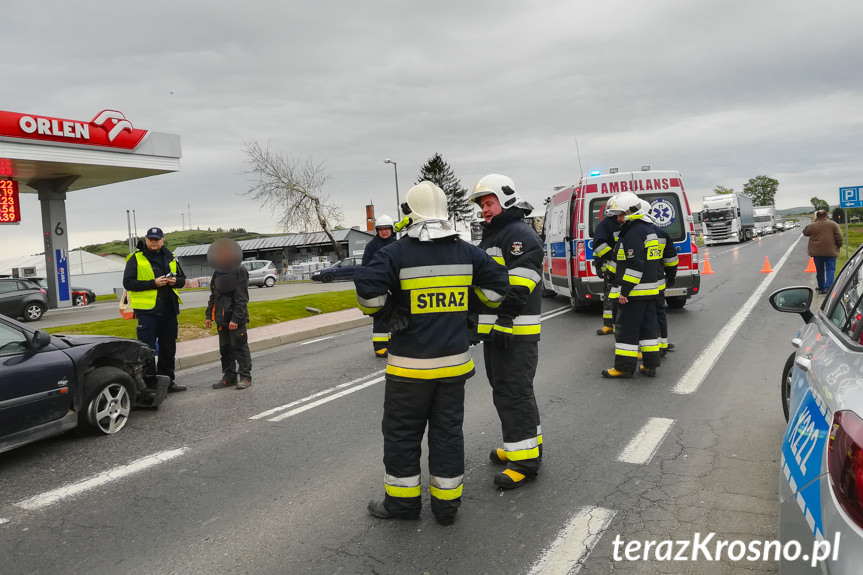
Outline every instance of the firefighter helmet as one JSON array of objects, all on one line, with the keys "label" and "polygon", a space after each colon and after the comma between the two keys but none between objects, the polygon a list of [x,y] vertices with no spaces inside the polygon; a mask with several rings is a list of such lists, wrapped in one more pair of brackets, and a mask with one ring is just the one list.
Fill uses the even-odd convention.
[{"label": "firefighter helmet", "polygon": [[394,228],[394,221],[390,216],[386,215],[381,215],[376,219],[375,224],[375,229],[385,228],[389,227],[390,228]]},{"label": "firefighter helmet", "polygon": [[642,219],[650,223],[654,223],[652,216],[651,217],[652,205],[647,200],[641,199],[640,202],[640,208],[637,214],[642,216]]},{"label": "firefighter helmet", "polygon": [[640,199],[637,195],[631,192],[622,192],[613,196],[607,203],[606,212],[612,211],[613,213],[626,215],[627,216],[634,214],[641,208]]},{"label": "firefighter helmet", "polygon": [[479,204],[481,198],[489,194],[493,195],[497,198],[503,209],[517,207],[529,211],[533,210],[532,206],[521,198],[516,191],[514,183],[512,179],[506,176],[498,174],[489,174],[480,179],[475,186],[468,200]]},{"label": "firefighter helmet", "polygon": [[422,181],[409,190],[401,207],[403,214],[410,218],[412,224],[427,220],[437,220],[444,221],[448,220],[447,202],[445,193],[433,183],[428,181]]}]

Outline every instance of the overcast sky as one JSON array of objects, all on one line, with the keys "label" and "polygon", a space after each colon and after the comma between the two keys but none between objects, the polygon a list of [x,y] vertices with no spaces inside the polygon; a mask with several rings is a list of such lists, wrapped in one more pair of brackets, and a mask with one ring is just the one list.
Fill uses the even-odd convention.
[{"label": "overcast sky", "polygon": [[[578,137],[584,170],[637,169],[643,164],[681,171],[695,209],[717,183],[739,190],[748,178],[764,173],[780,180],[778,207],[806,206],[813,194],[836,203],[839,185],[863,185],[863,1],[804,2],[795,0],[680,0],[576,2],[572,0],[363,1],[123,2],[60,0],[3,3],[4,57],[0,109],[87,121],[103,108],[119,109],[139,128],[182,135],[183,156],[179,173],[71,193],[67,203],[70,247],[126,236],[125,209],[136,209],[139,232],[155,224],[172,231],[181,227],[181,212],[190,204],[193,225],[276,232],[275,217],[241,194],[248,187],[242,143],[258,139],[287,154],[324,161],[330,175],[327,191],[343,207],[346,226],[364,224],[364,204],[374,200],[378,213],[395,211],[393,171],[383,158],[397,160],[402,194],[412,185],[423,161],[440,151],[469,189],[486,172],[510,174],[522,194],[539,206],[555,185],[577,183],[580,173],[574,137]],[[34,194],[23,197],[23,225],[0,227],[0,258],[41,250],[39,206]]]}]

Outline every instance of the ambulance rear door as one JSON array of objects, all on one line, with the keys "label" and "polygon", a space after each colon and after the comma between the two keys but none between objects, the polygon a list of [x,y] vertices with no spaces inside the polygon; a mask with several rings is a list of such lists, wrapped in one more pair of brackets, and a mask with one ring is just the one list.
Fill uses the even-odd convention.
[{"label": "ambulance rear door", "polygon": [[568,263],[571,258],[570,242],[571,238],[571,207],[573,199],[574,187],[567,187],[557,192],[548,204],[544,224],[545,245],[546,253],[543,275],[543,283],[546,289],[562,295],[569,297],[571,286]]}]

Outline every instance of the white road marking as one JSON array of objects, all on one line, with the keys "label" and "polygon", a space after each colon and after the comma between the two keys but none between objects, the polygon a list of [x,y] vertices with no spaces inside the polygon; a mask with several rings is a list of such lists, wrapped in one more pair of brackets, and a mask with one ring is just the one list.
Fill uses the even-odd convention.
[{"label": "white road marking", "polygon": [[270,409],[248,418],[251,420],[263,419],[271,415],[290,408],[307,402],[330,393],[356,384],[376,375],[382,374],[385,370],[382,369],[345,383],[340,384],[310,395],[298,400],[296,400],[287,404]]},{"label": "white road marking", "polygon": [[307,345],[311,344],[316,343],[330,339],[331,339],[335,336],[330,336],[322,337],[320,338],[307,341],[300,343],[300,345]]},{"label": "white road marking", "polygon": [[385,377],[382,376],[327,397],[323,398],[270,419],[267,421],[274,422],[278,422],[309,410],[334,400],[340,398],[384,381]]},{"label": "white road marking", "polygon": [[571,308],[568,306],[566,306],[561,308],[557,308],[541,316],[541,321],[546,321],[555,317],[562,315],[571,311]]},{"label": "white road marking", "polygon": [[114,468],[91,477],[65,486],[48,491],[16,503],[16,506],[28,510],[37,510],[57,503],[67,498],[75,496],[114,481],[131,475],[178,457],[188,451],[188,446],[176,449],[159,452],[132,462],[126,465]]},{"label": "white road marking", "polygon": [[615,511],[599,507],[584,507],[575,514],[532,566],[529,575],[566,575],[578,573],[589,555],[611,522],[616,513]]},{"label": "white road marking", "polygon": [[749,298],[737,312],[725,325],[696,359],[693,364],[680,379],[671,391],[677,394],[691,394],[696,392],[731,340],[746,320],[754,308],[760,301],[772,280],[776,277],[794,249],[803,236],[801,235],[788,249],[779,261],[773,268],[773,273],[767,275]]},{"label": "white road marking", "polygon": [[645,464],[650,461],[658,449],[660,445],[671,429],[675,422],[673,419],[651,417],[648,421],[621,452],[617,459],[620,462],[636,464]]}]

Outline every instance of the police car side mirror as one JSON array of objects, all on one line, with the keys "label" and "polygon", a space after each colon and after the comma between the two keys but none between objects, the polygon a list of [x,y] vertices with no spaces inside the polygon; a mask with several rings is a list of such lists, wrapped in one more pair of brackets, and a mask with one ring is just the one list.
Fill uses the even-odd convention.
[{"label": "police car side mirror", "polygon": [[810,308],[814,293],[812,288],[800,286],[798,287],[787,287],[776,291],[768,298],[774,309],[781,312],[794,313],[799,313],[807,323],[812,319],[813,315]]}]

